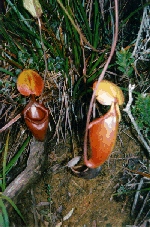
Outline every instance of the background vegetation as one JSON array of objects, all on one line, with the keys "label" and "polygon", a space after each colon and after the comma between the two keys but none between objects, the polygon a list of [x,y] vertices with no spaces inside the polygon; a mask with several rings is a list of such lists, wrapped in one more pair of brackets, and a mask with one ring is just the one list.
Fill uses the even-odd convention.
[{"label": "background vegetation", "polygon": [[[46,59],[44,57],[43,46],[42,46],[38,20],[31,15],[23,6],[23,1],[6,0],[1,2],[0,26],[1,50],[0,61],[1,65],[0,70],[0,128],[2,127],[19,113],[24,107],[28,100],[19,94],[16,88],[16,81],[19,74],[23,69],[32,69],[38,71],[44,78],[45,64],[45,60],[47,63],[47,74],[45,80],[44,101],[49,108],[51,113],[51,118],[50,129],[53,128],[53,134],[59,143],[61,137],[65,140],[68,133],[72,135],[76,132],[77,136],[80,128],[85,126],[86,116],[92,92],[91,88],[93,83],[99,76],[107,59],[109,54],[114,33],[114,2],[105,0],[82,1],[78,0],[74,1],[61,1],[66,11],[60,6],[59,1],[41,0],[40,2],[43,12],[41,19],[41,31]],[[114,82],[123,89],[127,104],[128,98],[128,87],[129,83],[134,83],[136,87],[133,93],[134,99],[132,110],[133,115],[137,123],[147,142],[149,143],[150,132],[149,121],[150,98],[149,93],[149,68],[144,62],[140,62],[135,70],[134,63],[135,59],[131,56],[136,40],[141,21],[144,6],[146,2],[139,0],[128,1],[123,0],[119,2],[119,37],[116,52],[106,73],[105,78]],[[4,175],[8,177],[8,172],[4,164],[7,158],[7,165],[13,167],[16,162],[21,156],[29,133],[25,127],[23,121],[19,120],[16,124],[15,128],[11,129],[9,142],[13,144],[13,139],[12,134],[17,135],[22,126],[27,136],[20,136],[19,142],[15,151],[11,151],[8,156],[2,155],[1,163],[3,163],[1,174],[3,173],[2,186],[2,193],[4,190]],[[6,132],[0,136],[1,154],[3,154],[6,147],[5,142]],[[127,114],[123,114],[123,121],[130,124]],[[96,106],[96,115],[106,110],[100,110],[100,106]],[[6,212],[1,198],[1,208],[5,217]],[[8,221],[0,217],[6,224]],[[10,182],[6,180],[6,185]],[[15,161],[11,160],[15,157]],[[86,38],[83,42],[83,37]],[[24,159],[20,162],[23,163]]]}]

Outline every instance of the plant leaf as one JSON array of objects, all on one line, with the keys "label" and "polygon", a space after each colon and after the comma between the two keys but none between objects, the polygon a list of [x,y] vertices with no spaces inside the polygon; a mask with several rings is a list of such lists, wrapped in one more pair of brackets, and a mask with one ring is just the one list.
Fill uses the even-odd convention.
[{"label": "plant leaf", "polygon": [[26,223],[25,220],[20,211],[12,200],[13,199],[11,199],[3,194],[2,195],[2,199],[4,199],[8,201],[18,214],[22,219],[24,222],[25,223]]},{"label": "plant leaf", "polygon": [[24,7],[33,17],[38,18],[40,17],[43,12],[40,4],[38,0],[23,0],[23,5]]},{"label": "plant leaf", "polygon": [[[30,137],[28,137],[24,142],[21,148],[20,149],[10,161],[7,165],[5,169],[5,175],[9,173],[9,172],[12,168],[15,163],[16,163],[18,159],[21,155],[23,152],[25,148],[28,144],[30,140]],[[2,174],[0,174],[0,177],[2,177]]]},{"label": "plant leaf", "polygon": [[5,206],[1,198],[0,201],[0,209],[2,212],[1,216],[0,217],[0,226],[5,227],[9,227],[9,223],[8,214]]}]

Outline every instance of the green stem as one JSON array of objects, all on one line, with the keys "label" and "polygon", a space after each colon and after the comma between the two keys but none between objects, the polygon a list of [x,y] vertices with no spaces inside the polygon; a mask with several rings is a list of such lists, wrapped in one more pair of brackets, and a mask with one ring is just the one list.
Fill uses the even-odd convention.
[{"label": "green stem", "polygon": [[3,162],[3,166],[2,179],[3,183],[2,184],[2,191],[3,193],[6,187],[6,173],[5,175],[6,169],[6,164],[7,158],[8,148],[9,136],[9,132],[7,136],[6,143],[4,153]]}]

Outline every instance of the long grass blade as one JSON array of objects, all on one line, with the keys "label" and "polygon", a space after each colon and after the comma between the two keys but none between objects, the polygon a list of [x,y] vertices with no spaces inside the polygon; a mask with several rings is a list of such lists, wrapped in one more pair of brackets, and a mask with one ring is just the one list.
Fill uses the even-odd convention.
[{"label": "long grass blade", "polygon": [[[4,219],[1,211],[0,214],[0,227],[5,227],[5,224]],[[1,208],[0,207],[0,209],[1,209]]]},{"label": "long grass blade", "polygon": [[[3,174],[7,175],[17,161],[18,159],[21,155],[28,144],[30,140],[30,137],[28,137],[24,142],[20,149],[19,150],[15,155],[5,167],[5,172]],[[0,176],[1,178],[1,173]]]},{"label": "long grass blade", "polygon": [[8,75],[13,76],[15,75],[11,72],[1,67],[0,68],[0,72],[2,72]]},{"label": "long grass blade", "polygon": [[5,206],[1,198],[0,199],[0,209],[2,212],[2,216],[0,218],[1,219],[0,222],[0,227],[1,227],[1,224],[3,224],[2,227],[9,227],[9,220],[7,211]]},{"label": "long grass blade", "polygon": [[5,190],[6,186],[6,176],[5,171],[6,173],[6,167],[7,155],[8,151],[9,137],[9,133],[8,133],[5,146],[4,153],[3,162],[2,177],[2,183],[3,181],[2,186],[2,192]]},{"label": "long grass blade", "polygon": [[4,199],[10,203],[11,205],[22,219],[24,222],[25,224],[26,222],[20,211],[12,200],[13,199],[11,199],[8,197],[2,194],[2,199]]}]

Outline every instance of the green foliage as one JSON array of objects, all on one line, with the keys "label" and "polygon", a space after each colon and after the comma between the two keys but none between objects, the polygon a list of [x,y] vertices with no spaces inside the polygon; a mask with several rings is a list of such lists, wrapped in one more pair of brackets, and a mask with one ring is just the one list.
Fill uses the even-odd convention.
[{"label": "green foliage", "polygon": [[[12,168],[17,162],[20,157],[28,144],[30,140],[30,137],[28,137],[24,142],[21,147],[16,153],[13,158],[9,161],[5,167],[6,168],[3,168],[4,171],[4,175],[7,175]],[[0,171],[0,177],[2,177],[2,171]]]},{"label": "green foliage", "polygon": [[[105,26],[103,26],[104,21],[100,12],[100,5],[99,0],[94,0],[92,5],[86,3],[79,0],[75,1],[61,1],[64,8],[60,7],[57,0],[53,1],[48,1],[44,0],[40,2],[43,13],[40,19],[41,21],[41,31],[44,48],[46,55],[47,66],[49,72],[53,72],[59,75],[59,78],[56,82],[60,92],[59,101],[53,101],[54,109],[58,111],[55,115],[55,122],[63,122],[67,119],[65,114],[69,113],[69,120],[74,114],[80,118],[81,117],[81,113],[86,111],[80,111],[81,103],[85,103],[84,107],[86,110],[88,103],[87,96],[89,100],[92,92],[91,85],[99,76],[102,70],[105,60],[105,54],[111,47],[106,34],[113,31]],[[9,80],[9,87],[6,86],[4,80],[2,83],[2,87],[1,94],[6,98],[7,96],[11,97],[10,93],[14,90],[11,85],[13,76],[9,74],[12,73],[16,79],[21,70],[30,68],[37,71],[42,75],[45,70],[45,65],[43,47],[41,43],[41,38],[39,28],[38,20],[32,17],[23,6],[22,1],[6,0],[8,9],[5,15],[1,15],[0,26],[0,32],[3,39],[2,46],[2,61],[6,62],[14,68],[12,69],[8,68],[6,73],[10,75]],[[15,103],[24,104],[26,103],[26,99],[19,95],[12,98]],[[68,104],[61,104],[64,91],[66,94]],[[62,121],[58,120],[60,115],[59,111],[63,107]],[[81,34],[88,41],[86,42],[81,39]],[[86,69],[84,73],[82,69]],[[65,83],[61,83],[64,79]],[[107,25],[107,20],[104,24]],[[65,111],[67,105],[68,105],[67,110]],[[110,22],[110,15],[109,17],[109,24]],[[65,124],[69,127],[69,124]]]},{"label": "green foliage", "polygon": [[[33,18],[23,7],[22,3],[15,3],[11,0],[7,0],[8,5],[10,8],[9,12],[0,19],[0,31],[3,38],[7,43],[3,49],[4,57],[2,58],[14,66],[22,69],[25,68],[31,68],[41,72],[45,69],[45,65],[43,57],[43,50],[41,44],[41,39],[38,26],[36,22]],[[54,59],[54,64],[59,61],[58,56],[65,62],[68,57],[70,58],[71,62],[69,60],[69,67],[71,67],[71,63],[73,60],[73,64],[80,76],[83,66],[83,62],[82,47],[80,41],[80,36],[77,30],[72,24],[63,9],[62,10],[57,1],[49,2],[49,7],[47,7],[47,1],[41,1],[43,13],[42,19],[42,36],[45,49],[48,55],[48,62],[49,70],[55,70],[55,66],[52,63]],[[71,1],[72,2],[64,1],[63,3],[66,10],[76,25],[81,31],[91,45],[95,48],[100,49],[104,44],[102,41],[103,36],[101,15],[99,11],[99,1],[95,0],[92,6],[90,16],[86,4],[82,3],[79,0],[75,2]],[[92,51],[88,44],[85,44],[86,58],[88,58],[87,71],[87,76],[89,79],[92,75],[92,80],[98,77],[101,71],[98,66],[104,61],[104,54],[103,57],[97,52]],[[57,64],[64,72],[68,74],[68,67],[64,64]]]},{"label": "green foliage", "polygon": [[148,137],[149,140],[150,138],[150,96],[148,95],[144,97],[143,95],[138,95],[137,100],[136,98],[135,104],[136,105],[132,106],[132,111],[136,121],[139,127],[142,131],[146,137]]},{"label": "green foliage", "polygon": [[121,195],[127,193],[127,188],[126,190],[125,186],[121,185],[117,190],[117,193],[115,194]]},{"label": "green foliage", "polygon": [[48,183],[46,186],[46,192],[48,197],[47,200],[49,203],[52,203],[51,198],[51,187]]},{"label": "green foliage", "polygon": [[133,66],[134,60],[133,56],[132,58],[132,53],[128,50],[130,49],[126,50],[122,48],[121,51],[118,51],[116,52],[117,58],[116,62],[118,66],[118,70],[124,74],[122,75],[129,77],[127,78],[131,78],[132,75],[134,70]]},{"label": "green foliage", "polygon": [[[16,76],[11,72],[2,68],[0,68],[0,69],[1,72],[5,72],[5,74],[9,75],[4,78],[0,79],[0,95],[2,95],[4,100],[5,99],[10,100],[11,103],[15,105],[16,104],[22,104],[22,105],[26,104],[26,97],[19,95],[21,94],[15,95],[11,95],[14,94],[16,91],[16,84],[17,76]],[[15,70],[16,75],[18,75],[20,72],[20,70]]]},{"label": "green foliage", "polygon": [[55,58],[48,58],[48,70],[51,71],[55,71],[57,74],[57,72],[61,72],[64,67],[65,69],[64,63],[65,65],[64,59],[59,57],[59,56]]},{"label": "green foliage", "polygon": [[1,188],[0,197],[0,227],[9,227],[9,220],[8,215],[4,201],[5,200],[11,204],[11,205],[15,210],[18,214],[23,220],[25,223],[25,221],[20,211],[12,200],[8,197],[3,194],[6,188],[6,176],[9,171],[10,171],[13,166],[17,161],[20,156],[29,142],[29,138],[28,137],[21,148],[8,164],[5,162],[7,162],[7,158],[9,139],[9,134],[8,134],[5,146],[3,157],[3,167],[1,171],[0,172],[0,190]]},{"label": "green foliage", "polygon": [[0,94],[3,94],[6,95],[4,94],[11,95],[12,90],[16,87],[16,82],[15,84],[16,78],[15,77],[11,77],[11,79],[9,80],[4,80],[0,79]]},{"label": "green foliage", "polygon": [[3,227],[9,227],[9,223],[8,214],[5,206],[3,201],[1,197],[1,194],[0,197],[0,211],[1,209],[0,216],[0,226]]},{"label": "green foliage", "polygon": [[[78,116],[81,106],[86,106],[88,95],[92,93],[91,85],[99,76],[105,63],[107,57],[106,53],[110,51],[114,26],[113,15],[109,3],[101,9],[99,0],[93,0],[91,6],[88,1],[69,1],[65,0],[61,1],[65,10],[58,4],[58,0],[53,1],[42,0],[40,3],[42,7],[43,14],[41,18],[41,26],[42,38],[46,54],[46,58],[48,65],[48,71],[53,71],[57,73],[61,72],[61,75],[66,82],[63,89],[60,84],[59,90],[64,90],[63,97],[65,103],[60,105],[61,112],[62,124],[65,124],[65,130],[67,125],[65,121],[70,113],[75,112],[75,116]],[[4,78],[0,80],[0,94],[4,97],[10,97],[15,90],[15,85],[19,72],[25,68],[30,68],[39,71],[41,74],[45,69],[45,65],[43,49],[41,42],[41,38],[39,30],[38,20],[32,17],[28,11],[23,6],[22,1],[6,0],[7,8],[5,15],[0,15],[0,34],[3,41],[1,45],[1,49],[2,53],[0,58],[5,68],[0,68],[0,72],[4,75],[8,75],[8,80]],[[122,49],[120,52],[117,52],[117,60],[118,70],[130,79],[134,70],[132,65],[134,61],[129,50]],[[3,192],[6,186],[6,176],[21,155],[25,147],[28,143],[29,137],[10,161],[6,163],[8,143],[6,143],[3,168],[0,172],[0,186]],[[0,220],[0,225],[4,226],[8,226],[8,215],[3,201],[8,200],[21,217],[20,212],[12,201],[1,193],[0,196]],[[135,116],[140,123],[140,127],[144,130],[148,125],[148,117],[145,117],[144,108],[137,102],[135,106]],[[125,18],[124,12],[126,1],[122,1],[120,7],[122,6],[122,10],[120,9],[120,20],[122,23],[120,26],[121,30],[125,25],[127,33],[129,29],[126,22],[132,19],[133,12]],[[12,99],[18,104],[25,104],[27,99],[18,96]],[[48,199],[50,203],[51,197],[51,189],[49,184],[47,188]],[[81,42],[81,34],[85,37],[88,42]],[[66,116],[63,111],[63,105],[66,110]],[[124,188],[120,188],[120,193],[124,192]],[[59,111],[53,114],[59,116]],[[143,115],[141,125],[141,110]],[[124,37],[125,32],[121,31]],[[94,48],[99,50],[95,52]],[[85,66],[85,72],[82,71]],[[58,106],[54,109],[60,109]],[[139,113],[136,108],[140,109]],[[135,21],[139,21],[139,18]],[[80,35],[78,30],[80,30]]]}]

